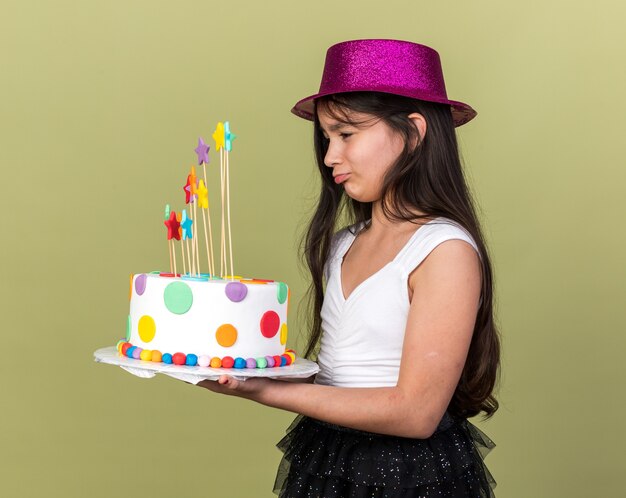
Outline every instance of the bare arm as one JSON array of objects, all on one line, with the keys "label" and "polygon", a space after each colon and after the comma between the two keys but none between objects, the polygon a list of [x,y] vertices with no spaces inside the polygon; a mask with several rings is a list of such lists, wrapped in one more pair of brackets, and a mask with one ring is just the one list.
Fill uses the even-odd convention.
[{"label": "bare arm", "polygon": [[480,268],[477,254],[466,242],[452,239],[440,244],[410,276],[409,283],[413,293],[406,329],[398,383],[395,387],[375,388],[346,388],[303,383],[295,383],[264,379],[250,379],[241,383],[225,375],[217,382],[203,381],[200,385],[216,392],[240,396],[270,406],[298,413],[332,423],[361,430],[407,437],[426,438],[434,432],[454,392],[464,365],[474,326],[480,293]]},{"label": "bare arm", "polygon": [[296,383],[307,383],[311,384],[314,383],[316,375],[314,375],[309,377],[303,378],[290,378],[280,379],[285,382]]}]

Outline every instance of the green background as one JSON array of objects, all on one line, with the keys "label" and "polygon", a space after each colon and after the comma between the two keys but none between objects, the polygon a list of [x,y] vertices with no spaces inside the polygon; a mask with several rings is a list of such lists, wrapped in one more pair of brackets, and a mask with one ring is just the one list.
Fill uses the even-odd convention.
[{"label": "green background", "polygon": [[[486,460],[498,483],[498,498],[623,497],[625,339],[624,131],[626,74],[623,2],[494,1],[452,2],[396,1],[239,2],[187,1],[3,1],[0,18],[1,310],[0,495],[10,497],[62,497],[269,496],[280,454],[274,447],[294,415],[236,399],[222,397],[160,375],[149,381],[93,361],[93,350],[114,344],[126,329],[128,274],[168,267],[162,205],[182,206],[182,189],[199,135],[208,139],[218,120],[229,120],[237,137],[231,159],[232,209],[236,274],[287,281],[297,303],[307,284],[298,266],[297,241],[316,194],[310,124],[289,114],[294,102],[318,89],[326,47],[353,38],[390,37],[425,43],[441,52],[449,97],[470,103],[480,112],[476,120],[458,130],[469,178],[477,197],[496,272],[498,320],[503,334],[503,367],[499,412],[488,422],[475,422],[499,444]],[[293,307],[289,345],[298,349],[299,323]]]}]

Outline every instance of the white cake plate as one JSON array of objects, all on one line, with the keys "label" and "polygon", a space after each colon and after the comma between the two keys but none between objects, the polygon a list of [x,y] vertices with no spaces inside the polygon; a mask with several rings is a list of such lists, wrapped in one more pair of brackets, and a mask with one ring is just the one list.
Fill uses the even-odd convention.
[{"label": "white cake plate", "polygon": [[153,378],[158,372],[180,380],[194,384],[204,380],[218,380],[221,375],[228,375],[238,380],[244,380],[254,377],[261,377],[277,379],[302,378],[307,378],[319,372],[319,367],[315,362],[297,357],[294,363],[287,366],[261,369],[257,368],[251,369],[219,368],[179,365],[159,363],[129,358],[120,354],[115,346],[98,349],[94,353],[95,361],[120,367],[132,374],[144,378]]}]

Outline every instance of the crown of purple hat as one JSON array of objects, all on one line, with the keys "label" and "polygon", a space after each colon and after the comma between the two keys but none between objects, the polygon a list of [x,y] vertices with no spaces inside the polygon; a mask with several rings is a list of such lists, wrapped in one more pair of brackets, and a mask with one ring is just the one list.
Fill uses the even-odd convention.
[{"label": "crown of purple hat", "polygon": [[448,99],[439,54],[433,49],[424,45],[404,41],[379,39],[367,39],[342,42],[332,46],[327,51],[323,74],[319,92],[298,101],[292,109],[293,113],[305,119],[313,120],[314,100],[320,97],[340,93],[363,91],[373,91],[387,93],[450,105],[455,126],[461,126],[475,117],[477,112],[465,103]]}]

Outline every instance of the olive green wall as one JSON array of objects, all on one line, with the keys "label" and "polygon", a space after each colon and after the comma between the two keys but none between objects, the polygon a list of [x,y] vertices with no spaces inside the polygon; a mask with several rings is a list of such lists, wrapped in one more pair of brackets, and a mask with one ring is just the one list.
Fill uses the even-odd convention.
[{"label": "olive green wall", "polygon": [[[302,297],[306,282],[298,268],[297,238],[316,192],[309,124],[288,113],[294,101],[317,90],[326,48],[333,43],[352,38],[387,37],[418,41],[435,47],[441,53],[450,97],[468,102],[479,111],[478,119],[458,130],[465,162],[478,199],[497,275],[497,309],[504,342],[501,409],[491,421],[477,424],[499,444],[486,460],[498,481],[498,498],[623,497],[624,434],[625,265],[623,120],[626,115],[623,19],[626,12],[622,2],[601,0],[585,4],[551,0],[518,2],[329,1],[305,2],[200,1],[3,1],[0,18],[0,144],[2,228],[0,232],[0,308],[2,407],[0,411],[0,495],[10,497],[64,497],[269,496],[280,454],[273,446],[293,417],[288,413],[213,394],[165,377],[143,381],[115,367],[95,364],[91,353],[124,335],[129,274],[168,266],[162,214],[164,202],[180,203],[187,168],[193,163],[197,136],[208,138],[218,120],[230,120],[237,137],[231,162],[232,208],[236,273],[290,282],[295,301]],[[293,314],[290,345],[297,347],[298,322]]]}]

